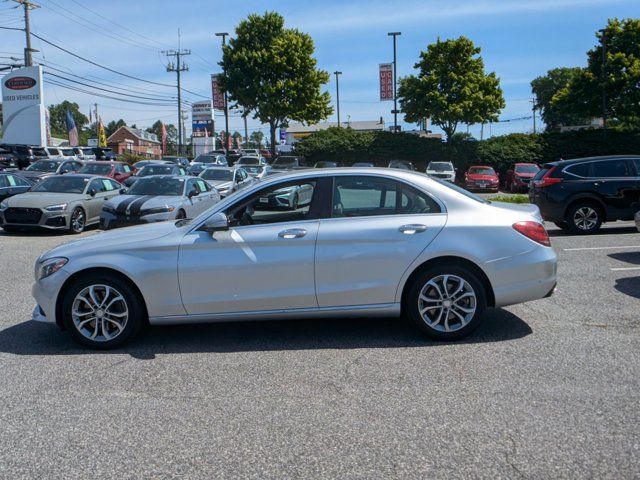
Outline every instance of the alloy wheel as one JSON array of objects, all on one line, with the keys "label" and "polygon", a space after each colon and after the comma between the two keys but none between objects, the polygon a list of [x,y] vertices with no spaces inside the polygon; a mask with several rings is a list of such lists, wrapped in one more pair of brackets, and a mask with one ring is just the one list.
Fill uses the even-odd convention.
[{"label": "alloy wheel", "polygon": [[573,221],[577,228],[584,231],[588,231],[594,229],[598,222],[598,214],[596,210],[590,206],[583,206],[576,210],[573,217]]},{"label": "alloy wheel", "polygon": [[79,333],[86,338],[95,342],[104,342],[112,340],[119,336],[125,329],[129,316],[129,312],[126,301],[122,293],[112,286],[100,284],[84,287],[74,298],[71,311],[73,324]]},{"label": "alloy wheel", "polygon": [[470,284],[465,279],[455,275],[445,274],[430,279],[424,286],[418,297],[418,310],[422,318],[429,327],[441,332],[454,332],[463,328],[472,320],[476,311],[477,301],[476,293]]},{"label": "alloy wheel", "polygon": [[71,227],[73,231],[77,233],[81,232],[84,228],[85,224],[85,218],[84,213],[82,209],[78,208],[72,213],[71,222]]}]

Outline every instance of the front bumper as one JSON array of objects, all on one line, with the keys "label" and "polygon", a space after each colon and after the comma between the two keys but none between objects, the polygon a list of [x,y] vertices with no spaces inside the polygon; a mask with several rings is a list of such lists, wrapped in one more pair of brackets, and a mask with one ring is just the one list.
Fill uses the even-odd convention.
[{"label": "front bumper", "polygon": [[50,276],[35,282],[32,287],[32,295],[37,303],[32,314],[32,319],[36,321],[48,323],[56,323],[56,304],[59,293],[62,286],[71,275],[63,268]]},{"label": "front bumper", "polygon": [[125,215],[113,214],[102,210],[100,218],[99,227],[104,230],[144,224],[167,221],[172,219],[175,217],[176,211],[172,212],[166,212],[141,216],[131,215]]},{"label": "front bumper", "polygon": [[[11,214],[4,214],[9,210],[13,210],[10,208],[0,212],[0,226],[7,226],[25,229],[41,228],[53,230],[62,230],[67,229],[70,224],[71,211],[59,211],[51,212],[41,209],[18,209],[21,210],[29,210],[34,211],[29,213]],[[39,211],[36,216],[35,211]]]},{"label": "front bumper", "polygon": [[486,191],[499,192],[499,183],[489,183],[469,182],[465,182],[465,187],[467,190],[480,191]]}]

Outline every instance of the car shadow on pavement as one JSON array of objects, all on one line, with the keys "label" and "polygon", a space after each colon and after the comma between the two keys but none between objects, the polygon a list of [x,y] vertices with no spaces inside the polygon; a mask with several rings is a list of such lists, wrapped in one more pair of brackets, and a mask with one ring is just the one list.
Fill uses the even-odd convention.
[{"label": "car shadow on pavement", "polygon": [[640,299],[640,275],[635,277],[625,277],[617,279],[614,288],[620,292],[626,295],[636,298]]},{"label": "car shadow on pavement", "polygon": [[611,227],[601,227],[597,232],[593,234],[583,235],[574,235],[567,232],[563,230],[555,228],[550,228],[547,230],[550,237],[580,237],[595,236],[607,234],[636,234],[639,232],[635,226],[629,226],[619,227],[613,226]]},{"label": "car shadow on pavement", "polygon": [[[505,341],[522,338],[532,333],[531,328],[519,317],[503,309],[488,309],[486,321],[472,335],[458,342],[437,342],[428,339],[401,319],[327,319],[224,323],[201,325],[189,325],[150,327],[145,330],[138,339],[122,348],[104,353],[126,353],[137,359],[154,359],[156,354],[213,353],[257,351],[381,348],[433,347],[453,344],[472,344]],[[22,355],[76,355],[102,353],[98,351],[85,349],[76,345],[66,333],[59,330],[56,326],[27,321],[0,331],[0,352]]]},{"label": "car shadow on pavement", "polygon": [[[613,259],[629,264],[640,265],[640,251],[630,251],[628,252],[620,252],[609,254],[608,256]],[[639,249],[640,250],[640,246]]]}]

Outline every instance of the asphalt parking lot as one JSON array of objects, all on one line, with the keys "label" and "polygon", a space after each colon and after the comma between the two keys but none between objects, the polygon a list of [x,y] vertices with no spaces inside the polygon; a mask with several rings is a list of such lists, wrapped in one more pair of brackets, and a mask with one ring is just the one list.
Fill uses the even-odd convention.
[{"label": "asphalt parking lot", "polygon": [[55,327],[31,322],[33,262],[45,250],[71,238],[63,235],[8,235],[0,232],[3,280],[0,306],[0,478],[440,478],[453,476],[503,478],[639,478],[640,474],[640,234],[629,222],[607,225],[597,236],[571,237],[549,225],[552,241],[559,255],[559,287],[554,297],[490,312],[488,320],[473,336],[458,344],[429,342],[400,320],[327,320],[248,323],[154,328],[123,350],[101,354],[81,349]]}]

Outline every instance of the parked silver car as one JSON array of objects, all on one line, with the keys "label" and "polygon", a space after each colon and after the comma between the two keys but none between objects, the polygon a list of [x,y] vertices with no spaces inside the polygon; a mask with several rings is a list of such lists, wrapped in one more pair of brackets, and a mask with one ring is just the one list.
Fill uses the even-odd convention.
[{"label": "parked silver car", "polygon": [[[160,223],[104,233],[53,249],[37,258],[33,294],[37,302],[32,318],[64,326],[74,339],[85,346],[104,349],[116,347],[132,338],[147,321],[153,325],[240,320],[262,320],[279,318],[406,316],[427,335],[440,339],[455,339],[470,334],[482,321],[487,309],[538,299],[553,293],[556,283],[556,257],[536,207],[489,202],[456,187],[418,173],[392,169],[351,168],[307,170],[273,177],[227,198],[194,219]],[[261,208],[263,197],[292,186],[309,186],[313,191],[311,202],[296,209]]]},{"label": "parked silver car", "polygon": [[252,185],[257,181],[254,177],[249,175],[244,168],[236,167],[214,167],[207,168],[200,173],[199,178],[204,180],[218,191],[221,197],[225,197],[237,191]]},{"label": "parked silver car", "polygon": [[67,174],[50,176],[42,180],[29,191],[9,198],[0,203],[0,226],[6,231],[14,231],[37,228],[41,228],[53,230],[67,230],[72,233],[81,233],[86,226],[98,223],[102,207],[104,202],[117,195],[123,186],[115,180],[99,176],[80,174]]},{"label": "parked silver car", "polygon": [[219,201],[220,197],[218,192],[204,181],[197,178],[174,175],[145,177],[138,180],[129,190],[105,203],[100,216],[100,228],[107,229],[177,219],[191,218],[198,215]]}]

